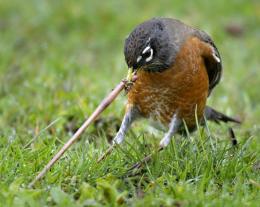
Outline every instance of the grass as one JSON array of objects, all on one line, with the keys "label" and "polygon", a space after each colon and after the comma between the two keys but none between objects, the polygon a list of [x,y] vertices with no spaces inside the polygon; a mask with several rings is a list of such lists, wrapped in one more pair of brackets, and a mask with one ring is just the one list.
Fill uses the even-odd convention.
[{"label": "grass", "polygon": [[[0,79],[1,83],[0,94],[0,206],[145,206],[258,206],[260,201],[260,159],[259,155],[260,149],[259,135],[260,131],[260,102],[259,87],[260,81],[259,66],[260,4],[256,1],[188,1],[170,1],[164,0],[160,3],[146,0],[133,2],[103,1],[42,1],[32,0],[24,2],[17,0],[0,2]],[[28,189],[27,185],[95,108],[103,97],[125,76],[127,70],[122,51],[124,39],[136,24],[154,16],[168,16],[178,18],[191,25],[201,28],[211,34],[219,49],[224,62],[224,75],[221,83],[212,94],[209,100],[210,105],[230,115],[239,115],[244,121],[243,125],[234,127],[239,144],[236,148],[232,147],[227,132],[227,127],[223,125],[219,126],[209,123],[210,137],[206,136],[205,130],[198,131],[185,138],[178,135],[166,150],[154,156],[152,162],[148,163],[140,170],[128,175],[127,168],[155,149],[162,134],[150,132],[146,123],[138,123],[129,134],[124,144],[102,163],[97,164],[96,160],[108,146],[108,142],[114,135],[124,112],[125,95],[120,96],[98,121],[85,132],[80,141],[75,144],[51,170],[42,181],[37,184],[35,189]],[[226,31],[233,25],[239,25],[242,35]]]}]

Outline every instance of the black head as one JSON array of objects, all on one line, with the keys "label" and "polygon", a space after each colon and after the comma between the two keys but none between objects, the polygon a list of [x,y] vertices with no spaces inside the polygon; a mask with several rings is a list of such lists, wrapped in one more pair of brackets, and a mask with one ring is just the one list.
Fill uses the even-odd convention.
[{"label": "black head", "polygon": [[135,70],[141,68],[144,70],[154,72],[160,72],[170,67],[171,59],[170,54],[172,46],[169,42],[169,38],[164,23],[159,19],[152,19],[139,25],[133,30],[129,36],[125,41],[124,52],[126,62],[129,68],[133,68]]}]

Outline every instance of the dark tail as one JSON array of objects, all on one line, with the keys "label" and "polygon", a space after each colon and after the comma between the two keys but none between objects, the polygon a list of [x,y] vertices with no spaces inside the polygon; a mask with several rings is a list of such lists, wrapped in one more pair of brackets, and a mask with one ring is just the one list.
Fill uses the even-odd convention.
[{"label": "dark tail", "polygon": [[212,108],[208,106],[206,106],[204,113],[205,116],[207,120],[212,121],[213,121],[218,124],[220,124],[220,122],[225,122],[225,123],[229,122],[233,122],[236,123],[241,124],[241,121],[238,119],[233,118],[226,115],[220,112],[219,112]]}]

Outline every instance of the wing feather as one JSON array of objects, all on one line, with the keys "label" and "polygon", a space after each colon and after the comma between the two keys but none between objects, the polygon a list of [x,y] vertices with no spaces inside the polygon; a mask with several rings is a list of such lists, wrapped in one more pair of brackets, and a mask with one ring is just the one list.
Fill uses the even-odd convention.
[{"label": "wing feather", "polygon": [[222,64],[221,58],[218,50],[212,39],[210,38],[211,37],[204,32],[198,30],[197,36],[203,41],[209,44],[212,48],[212,56],[206,57],[204,59],[208,75],[209,79],[209,96],[213,89],[220,81],[222,74],[223,69]]}]

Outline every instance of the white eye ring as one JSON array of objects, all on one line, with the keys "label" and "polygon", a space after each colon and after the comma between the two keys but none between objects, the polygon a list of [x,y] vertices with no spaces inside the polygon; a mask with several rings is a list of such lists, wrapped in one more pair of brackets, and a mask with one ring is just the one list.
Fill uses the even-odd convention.
[{"label": "white eye ring", "polygon": [[136,59],[137,63],[139,63],[142,58],[142,56],[138,56],[137,61]]},{"label": "white eye ring", "polygon": [[149,49],[151,49],[150,45],[148,46],[143,50],[142,54],[146,53]]},{"label": "white eye ring", "polygon": [[153,50],[154,49],[150,48],[150,56],[148,58],[147,57],[145,61],[148,62],[152,60],[153,56]]},{"label": "white eye ring", "polygon": [[[144,54],[148,52],[149,51],[150,52],[150,56],[145,59],[146,62],[148,62],[152,60],[153,56],[153,50],[150,46],[150,45],[146,47],[142,52],[142,54]],[[138,64],[141,60],[142,58],[141,54],[140,56],[138,56],[136,61]]]}]

